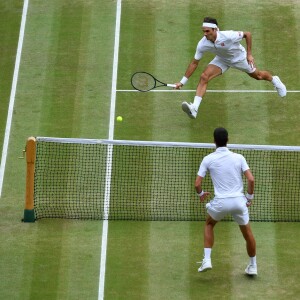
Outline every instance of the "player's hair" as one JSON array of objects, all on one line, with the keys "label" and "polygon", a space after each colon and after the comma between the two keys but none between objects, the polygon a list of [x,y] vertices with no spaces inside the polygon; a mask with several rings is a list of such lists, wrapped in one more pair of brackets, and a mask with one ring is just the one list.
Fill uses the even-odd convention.
[{"label": "player's hair", "polygon": [[227,145],[228,139],[228,133],[226,129],[221,127],[214,129],[214,140],[216,144],[217,147],[223,147]]},{"label": "player's hair", "polygon": [[208,23],[212,23],[217,25],[218,27],[218,23],[216,19],[214,18],[209,17],[205,17],[203,21],[203,22]]}]

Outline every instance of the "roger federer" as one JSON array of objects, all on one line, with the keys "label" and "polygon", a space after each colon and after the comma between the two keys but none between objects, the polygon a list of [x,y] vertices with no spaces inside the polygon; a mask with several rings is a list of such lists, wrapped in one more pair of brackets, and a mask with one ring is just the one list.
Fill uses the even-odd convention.
[{"label": "roger federer", "polygon": [[[284,84],[283,84],[278,76],[272,76],[271,72],[258,70],[255,66],[254,59],[252,55],[252,36],[250,32],[234,31],[219,31],[217,19],[206,17],[202,25],[202,30],[205,36],[199,41],[194,58],[189,65],[182,79],[176,85],[176,89],[180,89],[188,80],[197,68],[200,60],[205,52],[210,52],[216,55],[214,59],[209,63],[200,77],[193,103],[182,102],[182,110],[191,118],[195,119],[197,115],[202,99],[206,92],[208,82],[214,78],[226,72],[231,67],[246,73],[251,77],[257,80],[264,80],[269,81],[272,83],[280,97],[285,97],[287,92]],[[246,50],[240,43],[243,38],[246,40]]]},{"label": "roger federer", "polygon": [[[256,252],[256,242],[250,226],[248,209],[254,196],[254,178],[244,157],[239,154],[231,152],[227,147],[228,137],[228,131],[224,128],[216,128],[214,132],[214,141],[216,145],[216,151],[206,156],[201,163],[195,182],[195,189],[202,203],[210,193],[202,190],[202,182],[208,171],[209,172],[214,186],[214,198],[206,206],[208,215],[206,221],[204,231],[204,258],[198,271],[201,272],[212,269],[211,254],[214,243],[214,226],[227,215],[231,214],[233,218],[238,224],[241,231],[246,242],[246,247],[248,255],[250,259],[249,263],[245,270],[248,275],[257,275]],[[246,177],[248,186],[246,196],[243,190],[243,174]]]}]

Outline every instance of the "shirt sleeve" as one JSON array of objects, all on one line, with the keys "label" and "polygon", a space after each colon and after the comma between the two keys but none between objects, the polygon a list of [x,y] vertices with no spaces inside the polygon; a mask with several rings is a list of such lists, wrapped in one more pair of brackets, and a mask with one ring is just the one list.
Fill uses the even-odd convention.
[{"label": "shirt sleeve", "polygon": [[194,58],[197,60],[200,60],[202,58],[203,54],[203,48],[201,44],[201,40],[200,40],[197,46],[196,51]]},{"label": "shirt sleeve", "polygon": [[242,171],[244,172],[249,169],[250,169],[245,158],[241,155],[241,163]]},{"label": "shirt sleeve", "polygon": [[204,158],[200,165],[199,170],[197,174],[197,175],[202,177],[204,178],[208,169],[207,166],[206,160]]},{"label": "shirt sleeve", "polygon": [[243,39],[244,33],[241,31],[231,31],[231,39],[233,43],[238,42],[239,42]]}]

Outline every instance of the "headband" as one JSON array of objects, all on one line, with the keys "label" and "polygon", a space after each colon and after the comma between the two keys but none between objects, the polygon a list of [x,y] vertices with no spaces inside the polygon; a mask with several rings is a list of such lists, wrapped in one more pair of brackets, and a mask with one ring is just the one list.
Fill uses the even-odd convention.
[{"label": "headband", "polygon": [[202,26],[204,27],[213,28],[218,28],[218,26],[216,24],[212,23],[208,23],[204,22]]}]

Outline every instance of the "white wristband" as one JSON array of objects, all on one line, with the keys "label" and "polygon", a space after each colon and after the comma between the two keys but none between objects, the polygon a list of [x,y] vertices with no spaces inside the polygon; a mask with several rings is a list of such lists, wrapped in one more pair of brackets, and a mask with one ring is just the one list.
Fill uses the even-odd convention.
[{"label": "white wristband", "polygon": [[204,195],[205,192],[202,190],[198,195],[199,197],[200,195],[200,197]]},{"label": "white wristband", "polygon": [[183,77],[180,81],[181,84],[184,85],[188,82],[188,78],[184,76]]},{"label": "white wristband", "polygon": [[247,192],[246,197],[248,200],[253,200],[254,196],[254,194],[250,194],[248,193]]}]

